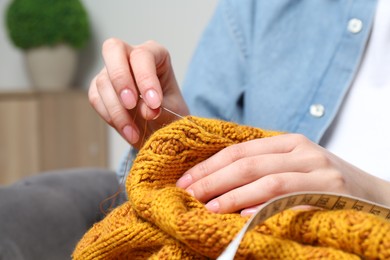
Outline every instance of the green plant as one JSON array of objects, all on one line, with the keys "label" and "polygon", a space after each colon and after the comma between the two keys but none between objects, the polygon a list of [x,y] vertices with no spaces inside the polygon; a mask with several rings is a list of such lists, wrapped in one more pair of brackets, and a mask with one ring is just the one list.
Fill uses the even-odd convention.
[{"label": "green plant", "polygon": [[88,40],[90,36],[90,32],[88,16],[84,7],[79,0],[13,0],[8,7],[6,11],[6,23],[9,35],[14,44],[21,49],[27,49],[47,45],[52,46],[61,43],[66,43],[76,48],[81,48]]}]

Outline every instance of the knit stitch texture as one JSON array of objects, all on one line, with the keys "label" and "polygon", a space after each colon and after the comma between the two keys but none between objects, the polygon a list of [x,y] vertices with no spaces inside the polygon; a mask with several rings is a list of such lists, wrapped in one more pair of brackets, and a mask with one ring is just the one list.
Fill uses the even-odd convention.
[{"label": "knit stitch texture", "polygon": [[[138,153],[126,182],[126,188],[129,200],[109,213],[103,220],[93,226],[79,242],[72,256],[76,260],[101,259],[213,259],[217,258],[246,222],[247,218],[243,218],[238,214],[217,214],[207,211],[203,204],[183,190],[174,186],[176,181],[188,169],[228,146],[257,138],[270,137],[281,133],[259,129],[218,120],[193,117],[186,117],[159,130],[152,135]],[[248,233],[244,238],[236,255],[237,259],[390,259],[390,223],[383,219],[370,214],[349,210],[328,211],[324,210],[287,210],[269,219]]]}]

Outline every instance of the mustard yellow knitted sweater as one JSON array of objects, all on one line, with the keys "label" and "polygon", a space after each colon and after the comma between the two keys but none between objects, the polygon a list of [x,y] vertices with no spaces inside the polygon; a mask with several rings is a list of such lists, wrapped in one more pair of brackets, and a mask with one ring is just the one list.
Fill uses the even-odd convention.
[{"label": "mustard yellow knitted sweater", "polygon": [[[135,160],[125,184],[129,200],[109,213],[103,220],[92,227],[79,242],[73,254],[73,259],[203,259],[216,258],[224,249],[244,225],[247,218],[243,218],[238,214],[217,214],[207,211],[204,205],[175,185],[176,181],[186,170],[227,146],[256,138],[270,137],[279,133],[239,125],[227,122],[193,117],[188,117],[162,128],[149,138]],[[267,220],[245,236],[236,255],[236,259],[370,259],[390,259],[390,224],[381,218],[365,213],[347,210],[331,211],[309,211],[287,210]]]}]

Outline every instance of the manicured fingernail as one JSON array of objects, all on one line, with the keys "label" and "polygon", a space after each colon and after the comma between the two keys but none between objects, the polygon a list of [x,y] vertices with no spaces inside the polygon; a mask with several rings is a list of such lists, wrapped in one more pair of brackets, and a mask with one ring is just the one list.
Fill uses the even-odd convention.
[{"label": "manicured fingernail", "polygon": [[220,207],[220,205],[218,201],[214,200],[213,200],[209,202],[204,206],[209,210],[209,211],[217,213],[219,211]]},{"label": "manicured fingernail", "polygon": [[176,186],[181,188],[185,188],[192,184],[192,176],[190,174],[186,174],[184,175],[180,178],[179,179],[178,181],[177,179]]},{"label": "manicured fingernail", "polygon": [[187,193],[188,193],[193,197],[195,197],[194,191],[192,189],[188,189],[187,191],[186,189]]},{"label": "manicured fingernail", "polygon": [[120,94],[120,95],[122,102],[126,109],[131,109],[135,107],[136,105],[136,99],[132,91],[131,90],[126,88],[127,89],[122,90]]},{"label": "manicured fingernail", "polygon": [[316,209],[315,207],[307,205],[301,205],[293,207],[292,206],[291,210],[297,210],[301,211],[302,210],[304,211]]},{"label": "manicured fingernail", "polygon": [[249,209],[245,209],[240,212],[240,215],[244,217],[245,216],[249,216],[254,214],[255,212],[256,214],[257,208],[251,208]]},{"label": "manicured fingernail", "polygon": [[128,125],[123,128],[123,134],[127,140],[128,141],[132,144],[136,143],[138,141],[139,137],[139,133],[134,129]]},{"label": "manicured fingernail", "polygon": [[149,108],[155,109],[159,107],[161,102],[160,101],[159,97],[156,91],[152,89],[149,89],[145,94],[145,101]]}]

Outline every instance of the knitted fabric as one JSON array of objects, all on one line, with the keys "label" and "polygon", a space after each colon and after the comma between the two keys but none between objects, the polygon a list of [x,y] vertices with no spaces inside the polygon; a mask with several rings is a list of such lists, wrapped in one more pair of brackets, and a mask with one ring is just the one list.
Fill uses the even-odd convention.
[{"label": "knitted fabric", "polygon": [[[73,259],[206,259],[218,257],[243,226],[247,220],[238,214],[217,214],[209,212],[204,205],[182,189],[175,187],[176,182],[186,170],[209,157],[227,146],[253,139],[273,136],[280,133],[243,126],[228,122],[194,117],[187,117],[162,128],[149,138],[137,156],[126,182],[126,188],[129,200],[109,213],[103,220],[92,227],[79,242],[73,254]],[[350,210],[327,211],[323,210],[302,211],[298,210],[287,210],[276,215],[246,234],[236,255],[236,259],[317,259],[321,258],[332,259],[390,259],[390,224],[383,219],[369,214]]]}]

